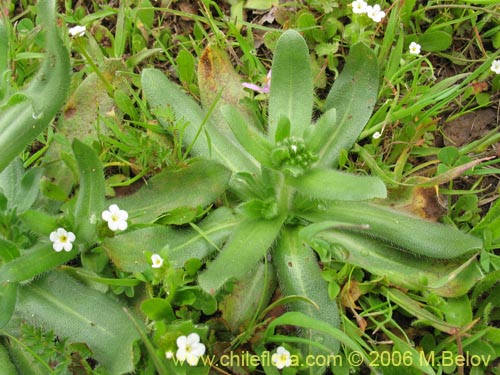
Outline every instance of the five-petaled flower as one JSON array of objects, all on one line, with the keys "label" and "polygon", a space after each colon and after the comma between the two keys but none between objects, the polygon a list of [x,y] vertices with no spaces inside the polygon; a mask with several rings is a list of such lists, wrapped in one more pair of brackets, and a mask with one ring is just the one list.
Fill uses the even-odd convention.
[{"label": "five-petaled flower", "polygon": [[351,3],[353,13],[358,14],[362,14],[366,13],[368,4],[363,0],[356,0]]},{"label": "five-petaled flower", "polygon": [[421,51],[421,45],[415,42],[411,42],[409,46],[409,53],[415,55],[419,55]]},{"label": "five-petaled flower", "polygon": [[206,349],[204,344],[200,343],[200,336],[196,333],[192,333],[187,336],[182,336],[178,337],[176,341],[178,348],[176,355],[177,360],[181,361],[185,361],[191,366],[196,366],[200,358],[200,357],[204,355]]},{"label": "five-petaled flower", "polygon": [[490,70],[497,74],[500,74],[500,60],[494,60],[491,65]]},{"label": "five-petaled flower", "polygon": [[243,82],[242,85],[244,87],[260,93],[269,93],[270,91],[271,77],[271,71],[270,69],[264,80],[264,83],[262,87],[248,82]]},{"label": "five-petaled flower", "polygon": [[127,223],[128,215],[127,211],[120,209],[116,204],[112,204],[109,209],[102,212],[102,219],[107,222],[110,230],[114,231],[127,229],[128,224]]},{"label": "five-petaled flower", "polygon": [[78,25],[73,27],[68,30],[70,35],[74,37],[77,36],[77,37],[82,36],[83,36],[86,30],[85,26],[78,26]]},{"label": "five-petaled flower", "polygon": [[385,12],[381,10],[381,9],[380,5],[376,4],[373,6],[368,5],[366,8],[366,12],[369,18],[373,20],[375,22],[380,22],[385,16]]},{"label": "five-petaled flower", "polygon": [[277,352],[272,355],[271,360],[274,365],[275,366],[279,369],[283,369],[285,367],[289,367],[291,364],[291,359],[290,352],[280,345],[277,349]]},{"label": "five-petaled flower", "polygon": [[160,268],[162,265],[164,260],[163,259],[159,254],[154,254],[151,256],[152,268]]},{"label": "five-petaled flower", "polygon": [[49,239],[53,242],[53,248],[56,252],[60,252],[64,249],[67,252],[71,251],[73,246],[72,242],[74,242],[76,238],[74,233],[66,231],[64,228],[59,228],[55,231],[51,232]]}]

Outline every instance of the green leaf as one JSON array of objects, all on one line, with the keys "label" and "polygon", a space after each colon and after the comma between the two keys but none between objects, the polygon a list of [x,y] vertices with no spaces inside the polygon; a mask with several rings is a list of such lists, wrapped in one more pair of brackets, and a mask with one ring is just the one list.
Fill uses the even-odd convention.
[{"label": "green leaf", "polygon": [[445,313],[446,321],[452,325],[460,327],[464,327],[471,323],[473,318],[471,302],[468,296],[465,295],[460,297],[448,299],[445,303],[439,306],[439,309]]},{"label": "green leaf", "polygon": [[459,327],[449,324],[427,310],[421,306],[421,303],[419,303],[403,292],[394,288],[384,288],[383,289],[388,299],[392,302],[394,302],[412,315],[418,318],[420,321],[432,326],[441,331],[452,335]]},{"label": "green leaf", "polygon": [[63,104],[66,98],[70,82],[70,64],[68,51],[58,35],[58,27],[55,20],[55,0],[41,0],[38,4],[38,14],[45,28],[45,32],[47,55],[42,66],[37,74],[22,93],[30,100],[25,100],[0,112],[0,148],[2,152],[0,159],[0,171],[4,169],[11,161],[47,127],[54,116]]},{"label": "green leaf", "polygon": [[226,105],[221,108],[222,115],[231,128],[237,140],[245,149],[251,155],[262,164],[266,166],[271,166],[270,154],[271,152],[272,146],[262,133],[260,131],[249,125],[243,115],[238,111],[236,107],[230,105]]},{"label": "green leaf", "polygon": [[170,304],[167,300],[160,298],[153,298],[144,301],[141,305],[141,310],[149,319],[158,321],[164,319],[168,322],[175,320],[175,315],[172,308]]},{"label": "green leaf", "polygon": [[288,178],[287,182],[294,187],[300,192],[308,196],[321,199],[351,201],[366,200],[376,198],[386,198],[387,194],[386,188],[383,182],[378,177],[368,176],[360,176],[329,169],[312,169],[300,177],[294,178]]},{"label": "green leaf", "polygon": [[[17,298],[18,283],[7,283],[0,286],[0,329],[4,327],[10,320],[14,312]],[[1,363],[0,368],[1,370]]]},{"label": "green leaf", "polygon": [[[314,331],[315,327],[322,324],[330,330],[337,329],[340,324],[340,319],[337,305],[335,301],[330,300],[328,292],[328,286],[321,276],[318,262],[314,253],[311,249],[303,244],[298,235],[298,229],[286,229],[282,233],[272,254],[274,267],[276,267],[280,288],[284,296],[297,295],[307,298],[315,303],[316,307],[308,303],[300,302],[290,303],[290,309],[307,315],[308,320],[317,322],[310,326],[306,325],[307,328],[314,328],[303,331],[302,336],[321,343],[334,353],[338,353],[339,345],[337,338]],[[311,347],[306,351],[318,354],[317,349]],[[268,331],[274,328],[268,327]]]},{"label": "green leaf", "polygon": [[428,29],[420,36],[419,41],[423,51],[428,52],[441,52],[447,50],[452,45],[453,39],[451,34],[447,32],[440,30],[436,30]]},{"label": "green leaf", "polygon": [[35,233],[42,234],[48,238],[51,232],[58,226],[58,222],[56,217],[50,215],[43,212],[30,209],[19,215],[19,217],[23,223],[27,226],[29,230],[33,231]]},{"label": "green leaf", "polygon": [[247,219],[241,222],[234,230],[231,236],[226,244],[215,260],[211,262],[207,265],[207,270],[200,274],[198,280],[201,287],[210,294],[216,293],[224,284],[233,279],[239,279],[248,273],[254,270],[259,260],[266,254],[279,232],[284,220],[283,216],[272,220]]},{"label": "green leaf", "polygon": [[247,275],[236,283],[230,294],[225,296],[221,302],[219,307],[223,318],[233,332],[237,334],[244,331],[255,316],[261,312],[263,308],[267,306],[272,296],[277,284],[274,268],[269,264],[259,263],[254,272]]},{"label": "green leaf", "polygon": [[75,139],[72,146],[78,166],[79,174],[79,188],[75,205],[74,212],[76,231],[76,235],[79,240],[86,242],[94,239],[98,220],[99,220],[104,209],[105,187],[103,168],[101,163],[96,153],[93,148]]},{"label": "green leaf", "polygon": [[92,356],[111,374],[121,374],[134,371],[134,362],[132,344],[139,339],[139,335],[124,312],[123,307],[114,300],[103,294],[82,285],[72,278],[59,271],[53,271],[30,285],[19,289],[17,305],[15,315],[18,319],[27,321],[53,331],[57,336],[67,338],[72,342],[79,342],[86,343],[92,351]]},{"label": "green leaf", "polygon": [[373,51],[360,42],[352,46],[344,68],[334,83],[327,97],[324,108],[325,112],[332,108],[336,108],[336,123],[327,123],[331,128],[329,137],[325,138],[319,161],[321,165],[326,166],[337,163],[341,149],[349,150],[357,139],[370,117],[377,99],[378,91],[378,66],[376,57]]},{"label": "green leaf", "polygon": [[282,34],[277,43],[272,66],[271,84],[269,102],[269,126],[268,139],[272,142],[275,138],[278,125],[280,118],[284,117],[290,119],[290,132],[292,136],[301,138],[311,123],[313,104],[313,96],[314,92],[310,65],[309,52],[305,41],[299,33],[292,30],[288,30]]},{"label": "green leaf", "polygon": [[37,198],[39,193],[39,183],[42,171],[40,168],[35,167],[25,171],[22,165],[22,162],[19,158],[15,158],[0,174],[0,189],[8,200],[8,207],[11,209],[16,208],[16,213],[23,213],[31,207]]},{"label": "green leaf", "polygon": [[0,346],[0,373],[3,375],[19,375],[16,369],[16,366],[12,363],[10,358],[9,353],[5,347],[1,343]]},{"label": "green leaf", "polygon": [[312,152],[317,155],[320,160],[328,149],[329,145],[335,141],[334,134],[335,134],[333,130],[336,124],[336,109],[332,108],[324,113],[317,122],[307,129],[306,133],[304,135],[304,139],[310,150]]},{"label": "green leaf", "polygon": [[412,253],[432,258],[449,259],[455,258],[481,249],[483,245],[479,238],[466,234],[455,228],[450,226],[428,221],[406,213],[387,207],[366,202],[349,202],[335,201],[327,204],[327,209],[323,212],[303,214],[303,217],[315,222],[327,220],[339,221],[357,225],[359,228],[368,225],[368,229],[352,229],[370,236],[374,236]]},{"label": "green leaf", "polygon": [[150,69],[145,69],[142,74],[142,86],[151,109],[162,125],[169,131],[174,133],[174,128],[167,112],[173,111],[176,122],[185,122],[186,126],[182,130],[182,142],[195,155],[214,159],[220,162],[233,172],[247,171],[256,173],[258,170],[256,162],[242,149],[235,139],[220,131],[208,120],[207,116],[194,100],[182,92],[178,86],[169,81],[161,71]]},{"label": "green leaf", "polygon": [[[223,207],[209,213],[208,217],[201,221],[196,229],[175,229],[158,225],[128,231],[111,238],[106,238],[102,245],[108,255],[116,266],[124,272],[142,272],[150,267],[143,251],[155,252],[168,259],[169,263],[176,268],[183,267],[186,261],[193,258],[204,259],[221,246],[238,222],[229,209]],[[147,242],[147,249],[143,246]]]},{"label": "green leaf", "polygon": [[[433,259],[426,257],[420,257],[362,234],[342,231],[338,228],[333,230],[325,227],[323,232],[306,240],[315,248],[322,245],[318,240],[325,241],[331,254],[337,259],[367,270],[372,274],[384,277],[390,282],[400,287],[420,291],[425,289],[443,297],[457,297],[466,293],[483,277],[477,261],[469,262],[457,261],[437,262]],[[321,222],[316,224],[312,224],[302,230],[301,235],[307,236],[307,230],[323,223]]]},{"label": "green leaf", "polygon": [[191,53],[183,49],[179,51],[179,52],[176,58],[177,71],[179,78],[183,83],[188,84],[192,83],[194,81],[195,73],[195,60]]},{"label": "green leaf", "polygon": [[29,280],[36,276],[48,271],[75,258],[78,254],[75,249],[69,252],[63,251],[59,253],[54,251],[51,244],[41,244],[29,250],[24,250],[22,255],[7,263],[3,264],[0,268],[0,283],[4,283],[8,282],[13,283]]},{"label": "green leaf", "polygon": [[[288,312],[274,319],[268,326],[264,334],[267,341],[275,342],[279,342],[284,339],[286,340],[287,336],[275,335],[274,332],[277,326],[282,325],[292,325],[310,330],[316,330],[327,335],[329,337],[337,342],[337,349],[338,347],[338,342],[341,342],[350,349],[355,351],[362,355],[363,359],[366,363],[369,363],[369,357],[362,347],[341,330],[337,327],[333,326],[327,322],[315,318],[301,312]],[[333,350],[329,347],[328,347],[329,351],[337,354],[338,350]],[[318,345],[328,346],[325,343],[321,343],[318,340]]]},{"label": "green leaf", "polygon": [[152,222],[165,213],[181,207],[190,207],[195,208],[207,206],[217,199],[226,190],[230,175],[229,171],[220,164],[205,160],[198,160],[184,168],[174,171],[166,170],[153,177],[150,181],[135,194],[110,200],[109,204],[115,203],[128,212],[130,221]]}]

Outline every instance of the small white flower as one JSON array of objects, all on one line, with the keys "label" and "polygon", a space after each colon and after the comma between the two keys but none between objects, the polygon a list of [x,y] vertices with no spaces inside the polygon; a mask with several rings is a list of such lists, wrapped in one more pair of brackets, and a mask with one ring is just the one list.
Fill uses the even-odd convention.
[{"label": "small white flower", "polygon": [[164,260],[163,259],[159,254],[153,254],[151,257],[152,264],[152,268],[160,268],[162,265]]},{"label": "small white flower", "polygon": [[66,231],[64,228],[59,228],[55,231],[51,232],[49,239],[53,242],[53,248],[56,252],[60,252],[64,249],[67,252],[71,251],[73,246],[72,242],[74,242],[76,238],[74,233]]},{"label": "small white flower", "polygon": [[369,4],[366,8],[366,12],[369,18],[370,18],[375,22],[380,22],[385,16],[385,12],[381,10],[381,9],[380,5],[376,4],[373,6],[369,6]]},{"label": "small white flower", "polygon": [[174,355],[172,351],[171,352],[170,350],[166,352],[165,355],[167,359],[172,359]]},{"label": "small white flower", "polygon": [[74,37],[83,36],[86,30],[86,27],[84,26],[78,26],[78,25],[73,27],[68,30],[70,35]]},{"label": "small white flower", "polygon": [[497,74],[500,74],[500,60],[494,60],[491,65],[490,70]]},{"label": "small white flower", "polygon": [[200,336],[196,333],[192,333],[187,336],[182,336],[178,337],[176,341],[178,348],[176,355],[177,360],[182,361],[186,361],[191,366],[196,366],[198,362],[200,357],[204,355],[206,349],[204,344],[200,343]]},{"label": "small white flower", "polygon": [[409,53],[415,55],[419,55],[421,51],[421,45],[415,42],[411,42],[409,46]]},{"label": "small white flower", "polygon": [[127,223],[128,215],[127,211],[121,210],[116,204],[112,204],[109,209],[102,212],[102,219],[107,222],[110,230],[114,231],[127,229],[128,225]]},{"label": "small white flower", "polygon": [[356,0],[351,3],[353,13],[357,14],[361,14],[366,13],[368,4],[363,0]]},{"label": "small white flower", "polygon": [[382,135],[382,133],[377,131],[371,136],[375,139],[379,139]]},{"label": "small white flower", "polygon": [[290,352],[280,345],[277,349],[277,352],[273,354],[271,358],[272,362],[278,369],[282,369],[285,367],[289,367],[291,364],[291,359]]}]

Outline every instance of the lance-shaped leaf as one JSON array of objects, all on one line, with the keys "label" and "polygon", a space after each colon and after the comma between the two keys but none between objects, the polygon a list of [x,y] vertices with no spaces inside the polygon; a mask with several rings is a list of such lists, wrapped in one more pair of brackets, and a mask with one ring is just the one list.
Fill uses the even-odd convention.
[{"label": "lance-shaped leaf", "polygon": [[[117,375],[134,371],[133,343],[139,339],[139,335],[120,304],[102,293],[84,286],[71,277],[59,271],[53,271],[28,286],[18,289],[18,302],[15,313],[16,319],[23,320],[52,331],[59,337],[68,338],[70,342],[86,343],[92,351],[92,356],[111,374]],[[15,329],[9,325],[5,330]]]},{"label": "lance-shaped leaf", "polygon": [[153,221],[166,212],[182,207],[190,207],[194,208],[208,206],[226,190],[231,173],[221,165],[212,161],[198,160],[184,168],[174,171],[170,170],[162,172],[155,176],[135,194],[110,200],[109,204],[114,203],[129,213],[129,218],[133,222],[138,219],[142,222]]},{"label": "lance-shaped leaf", "polygon": [[[220,162],[233,172],[247,171],[252,172],[257,172],[257,162],[245,152],[234,138],[220,132],[209,120],[207,115],[194,100],[181,91],[179,87],[168,80],[162,72],[154,69],[145,69],[142,74],[142,83],[145,94],[152,111],[164,127],[172,133],[181,132],[183,144],[195,155],[213,159]],[[172,112],[176,123],[186,125],[176,130],[172,121]]]},{"label": "lance-shaped leaf", "polygon": [[[172,266],[178,268],[183,267],[186,261],[192,258],[203,259],[209,256],[219,248],[229,236],[239,221],[229,209],[222,207],[209,213],[208,217],[196,225],[196,229],[175,229],[170,227],[155,225],[128,231],[105,240],[102,245],[108,255],[116,266],[124,272],[142,272],[150,267],[143,252],[147,251],[159,253],[162,257],[166,257]],[[148,246],[137,250],[146,242]]]},{"label": "lance-shaped leaf", "polygon": [[238,334],[244,331],[253,318],[263,310],[268,304],[274,292],[277,282],[274,269],[270,263],[259,263],[255,271],[238,281],[230,294],[224,297],[220,304],[220,309],[222,313],[222,317],[234,333]]},{"label": "lance-shaped leaf", "polygon": [[317,122],[307,129],[304,135],[305,141],[311,151],[317,155],[319,159],[322,159],[333,143],[335,138],[333,138],[334,129],[336,124],[336,109],[332,108],[324,113]]},{"label": "lance-shaped leaf", "polygon": [[66,98],[70,82],[70,64],[68,52],[58,35],[58,29],[55,19],[55,0],[41,0],[38,4],[38,13],[45,28],[47,55],[42,67],[26,89],[22,92],[15,94],[19,100],[6,104],[3,110],[0,110],[0,149],[2,153],[0,157],[0,171],[4,169],[11,161],[47,127],[54,116],[63,104]]},{"label": "lance-shaped leaf", "polygon": [[277,43],[272,66],[271,84],[269,102],[269,127],[268,139],[273,143],[280,118],[288,118],[290,122],[291,127],[290,131],[292,136],[301,138],[311,123],[313,104],[313,96],[314,92],[310,65],[309,52],[305,41],[299,33],[292,30],[287,30],[279,39]]},{"label": "lance-shaped leaf", "polygon": [[[285,229],[281,234],[277,244],[272,254],[273,258],[273,263],[277,271],[279,285],[284,296],[296,295],[305,297],[312,301],[315,305],[303,302],[296,302],[290,303],[290,309],[304,314],[310,317],[327,323],[333,328],[339,328],[340,322],[337,303],[329,298],[327,283],[321,276],[317,259],[314,252],[302,242],[296,229]],[[304,330],[303,336],[324,345],[334,353],[339,351],[339,343],[334,337],[312,330]],[[309,347],[306,352],[313,354],[319,354],[318,349],[314,347]]]},{"label": "lance-shaped leaf", "polygon": [[82,241],[89,241],[93,239],[95,234],[97,223],[104,208],[105,186],[104,175],[102,165],[94,149],[76,139],[75,138],[72,145],[78,167],[79,175],[79,188],[74,210],[76,233],[78,239]]},{"label": "lance-shaped leaf", "polygon": [[[461,261],[437,262],[433,259],[426,257],[420,257],[358,233],[346,232],[339,230],[331,230],[323,231],[320,227],[321,233],[311,239],[312,246],[318,238],[327,242],[333,250],[333,256],[344,262],[355,265],[367,270],[373,274],[386,277],[390,282],[400,287],[416,290],[429,290],[438,295],[448,297],[455,297],[465,294],[482,276],[479,266],[477,261]],[[320,225],[321,223],[309,225],[311,226]]]},{"label": "lance-shaped leaf", "polygon": [[290,185],[294,187],[300,192],[308,196],[321,199],[353,201],[366,200],[374,198],[385,198],[387,194],[386,188],[383,182],[378,177],[370,176],[361,176],[328,169],[313,169],[301,176],[296,178],[289,177],[287,181]]},{"label": "lance-shaped leaf", "polygon": [[0,174],[0,189],[7,199],[8,207],[10,209],[16,208],[16,213],[22,214],[31,207],[37,198],[39,193],[39,181],[41,177],[42,170],[36,166],[25,171],[20,158],[15,158]]},{"label": "lance-shaped leaf", "polygon": [[320,164],[326,166],[337,163],[341,149],[349,150],[352,146],[365,126],[371,115],[377,98],[378,90],[378,66],[376,57],[373,51],[360,42],[352,46],[344,68],[334,83],[326,99],[324,110],[327,111],[332,108],[336,108],[336,122],[328,122],[332,130],[328,132],[329,136],[325,138],[320,154]]},{"label": "lance-shaped leaf", "polygon": [[207,270],[200,274],[198,281],[200,286],[209,293],[213,294],[219,290],[224,284],[233,279],[237,279],[254,270],[258,262],[267,252],[276,238],[284,221],[284,217],[279,217],[273,220],[249,219],[243,220],[234,230],[232,235],[215,260],[207,265]]},{"label": "lance-shaped leaf", "polygon": [[455,258],[482,248],[482,241],[478,238],[462,232],[454,227],[424,220],[412,215],[386,207],[366,202],[350,202],[337,201],[329,202],[325,211],[321,212],[303,214],[303,217],[314,222],[329,220],[344,222],[357,225],[351,230],[363,232],[367,235],[376,237],[389,242],[405,251],[409,251],[415,254],[435,258],[448,259]]},{"label": "lance-shaped leaf", "polygon": [[0,283],[10,282],[13,283],[29,280],[37,276],[71,260],[77,256],[78,252],[74,249],[69,252],[63,251],[59,253],[54,251],[51,244],[40,244],[33,248],[34,249],[25,250],[22,255],[4,264],[0,268]]},{"label": "lance-shaped leaf", "polygon": [[248,124],[244,116],[233,106],[227,105],[221,108],[223,117],[232,130],[236,138],[249,154],[251,154],[257,161],[266,166],[271,167],[272,163],[270,157],[272,146],[261,132]]}]

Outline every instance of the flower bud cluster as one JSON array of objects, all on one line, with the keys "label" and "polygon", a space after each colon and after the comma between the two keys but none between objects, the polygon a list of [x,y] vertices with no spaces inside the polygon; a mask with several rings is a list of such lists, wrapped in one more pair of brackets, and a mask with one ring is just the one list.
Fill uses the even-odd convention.
[{"label": "flower bud cluster", "polygon": [[308,150],[306,145],[303,139],[294,137],[289,137],[277,143],[277,147],[273,151],[271,156],[274,166],[295,177],[302,175],[307,169],[309,169],[318,158],[315,154]]}]

